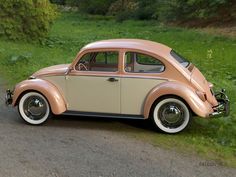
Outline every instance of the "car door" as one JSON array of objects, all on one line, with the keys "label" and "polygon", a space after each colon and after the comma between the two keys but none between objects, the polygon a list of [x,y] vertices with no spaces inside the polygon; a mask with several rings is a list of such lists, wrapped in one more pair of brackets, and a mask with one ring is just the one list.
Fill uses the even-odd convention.
[{"label": "car door", "polygon": [[167,81],[160,76],[165,70],[164,64],[159,60],[149,55],[135,52],[128,52],[130,51],[124,53],[124,73],[122,74],[121,85],[121,114],[138,115],[143,115],[143,107],[147,96],[151,90],[161,83]]},{"label": "car door", "polygon": [[99,113],[120,113],[120,80],[118,68],[119,62],[119,51],[104,51],[102,52],[92,52],[84,54],[75,66],[75,68],[67,77],[67,92],[66,96],[68,101],[68,110],[77,111]]}]

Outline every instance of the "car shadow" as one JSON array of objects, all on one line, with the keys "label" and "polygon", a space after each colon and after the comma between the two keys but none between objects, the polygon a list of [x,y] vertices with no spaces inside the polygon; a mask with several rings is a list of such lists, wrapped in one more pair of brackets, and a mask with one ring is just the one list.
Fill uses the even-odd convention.
[{"label": "car shadow", "polygon": [[49,126],[57,127],[72,128],[95,129],[111,130],[120,131],[128,131],[126,130],[133,131],[137,131],[144,130],[154,132],[156,131],[150,120],[141,120],[112,118],[91,117],[77,116],[73,116],[62,115],[58,116],[54,116],[44,125]]}]

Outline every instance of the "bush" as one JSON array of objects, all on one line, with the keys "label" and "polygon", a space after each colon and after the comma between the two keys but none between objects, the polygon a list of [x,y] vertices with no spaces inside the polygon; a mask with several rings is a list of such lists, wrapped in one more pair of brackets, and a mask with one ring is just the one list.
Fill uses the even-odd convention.
[{"label": "bush", "polygon": [[161,0],[137,0],[138,2],[138,7],[134,14],[134,17],[139,20],[143,20],[156,19],[155,12],[156,14],[157,6],[157,2]]},{"label": "bush", "polygon": [[123,13],[124,11],[131,14],[135,11],[137,10],[138,6],[138,2],[137,2],[134,0],[118,0],[114,2],[110,5],[108,12],[108,15],[116,15],[120,13]]},{"label": "bush", "polygon": [[65,5],[67,3],[65,1],[67,0],[50,0],[51,3],[54,3],[60,5]]},{"label": "bush", "polygon": [[193,0],[189,1],[183,0],[173,0],[171,1],[167,1],[164,3],[157,9],[159,16],[163,17],[167,21],[179,21],[198,20],[207,21],[211,20],[218,21],[232,21],[236,19],[236,3],[232,0]]},{"label": "bush", "polygon": [[134,13],[138,8],[138,3],[134,0],[118,0],[114,2],[113,2],[109,8],[109,9],[107,14],[110,15],[115,16],[117,22],[121,22],[128,19],[134,18]]},{"label": "bush", "polygon": [[117,13],[117,15],[115,17],[116,22],[122,22],[129,19],[133,18],[133,16],[131,16],[131,15],[128,11],[125,11]]},{"label": "bush", "polygon": [[107,14],[108,10],[110,6],[115,0],[66,0],[66,5],[73,6],[77,6],[81,12],[89,13],[90,14],[94,14],[103,15]]},{"label": "bush", "polygon": [[156,8],[157,0],[118,0],[111,4],[111,5],[108,12],[109,15],[115,15],[117,21],[121,21],[129,19],[147,20],[156,18],[156,12],[157,6]]},{"label": "bush", "polygon": [[9,39],[14,40],[24,39],[28,40],[33,39],[33,40],[37,39],[41,39],[47,35],[51,24],[53,20],[56,16],[56,12],[55,9],[48,0],[6,0],[0,0],[0,36],[5,36]]},{"label": "bush", "polygon": [[134,12],[134,18],[140,20],[147,20],[154,19],[156,18],[155,13],[156,8],[155,10],[153,7],[149,6],[148,7],[140,8],[136,9],[138,10]]},{"label": "bush", "polygon": [[78,6],[81,0],[64,0],[66,5],[73,6]]}]

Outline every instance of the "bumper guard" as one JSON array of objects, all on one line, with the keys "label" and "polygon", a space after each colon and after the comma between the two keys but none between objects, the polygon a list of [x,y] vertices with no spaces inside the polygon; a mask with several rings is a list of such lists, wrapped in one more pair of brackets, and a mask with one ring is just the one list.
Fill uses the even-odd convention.
[{"label": "bumper guard", "polygon": [[225,89],[223,89],[219,92],[217,92],[214,94],[217,101],[218,101],[218,105],[213,107],[214,112],[209,115],[211,117],[219,117],[223,116],[225,117],[229,115],[230,111],[230,101],[228,97],[225,93],[226,92]]},{"label": "bumper guard", "polygon": [[6,89],[5,102],[5,103],[7,106],[12,104],[13,100],[12,95],[13,97],[13,93],[12,90],[11,92],[9,88],[7,91]]}]

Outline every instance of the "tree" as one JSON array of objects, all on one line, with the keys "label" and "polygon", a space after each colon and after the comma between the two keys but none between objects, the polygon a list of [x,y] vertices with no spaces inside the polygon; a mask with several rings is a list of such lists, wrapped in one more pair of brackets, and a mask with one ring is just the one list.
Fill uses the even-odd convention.
[{"label": "tree", "polygon": [[208,20],[222,21],[226,21],[235,20],[236,18],[236,3],[232,0],[172,0],[165,3],[165,6],[162,5],[158,10],[158,14],[163,17],[169,21],[178,21],[195,20],[210,21]]},{"label": "tree", "polygon": [[88,14],[93,14],[106,15],[110,6],[115,0],[66,0],[66,4],[69,5],[73,6],[77,6],[81,12],[90,13]]},{"label": "tree", "polygon": [[48,33],[50,26],[52,22],[56,16],[56,12],[54,6],[47,0],[6,0],[0,0],[0,36],[5,36],[9,39],[14,40],[24,39],[28,40],[35,39],[39,39],[45,37]]}]

